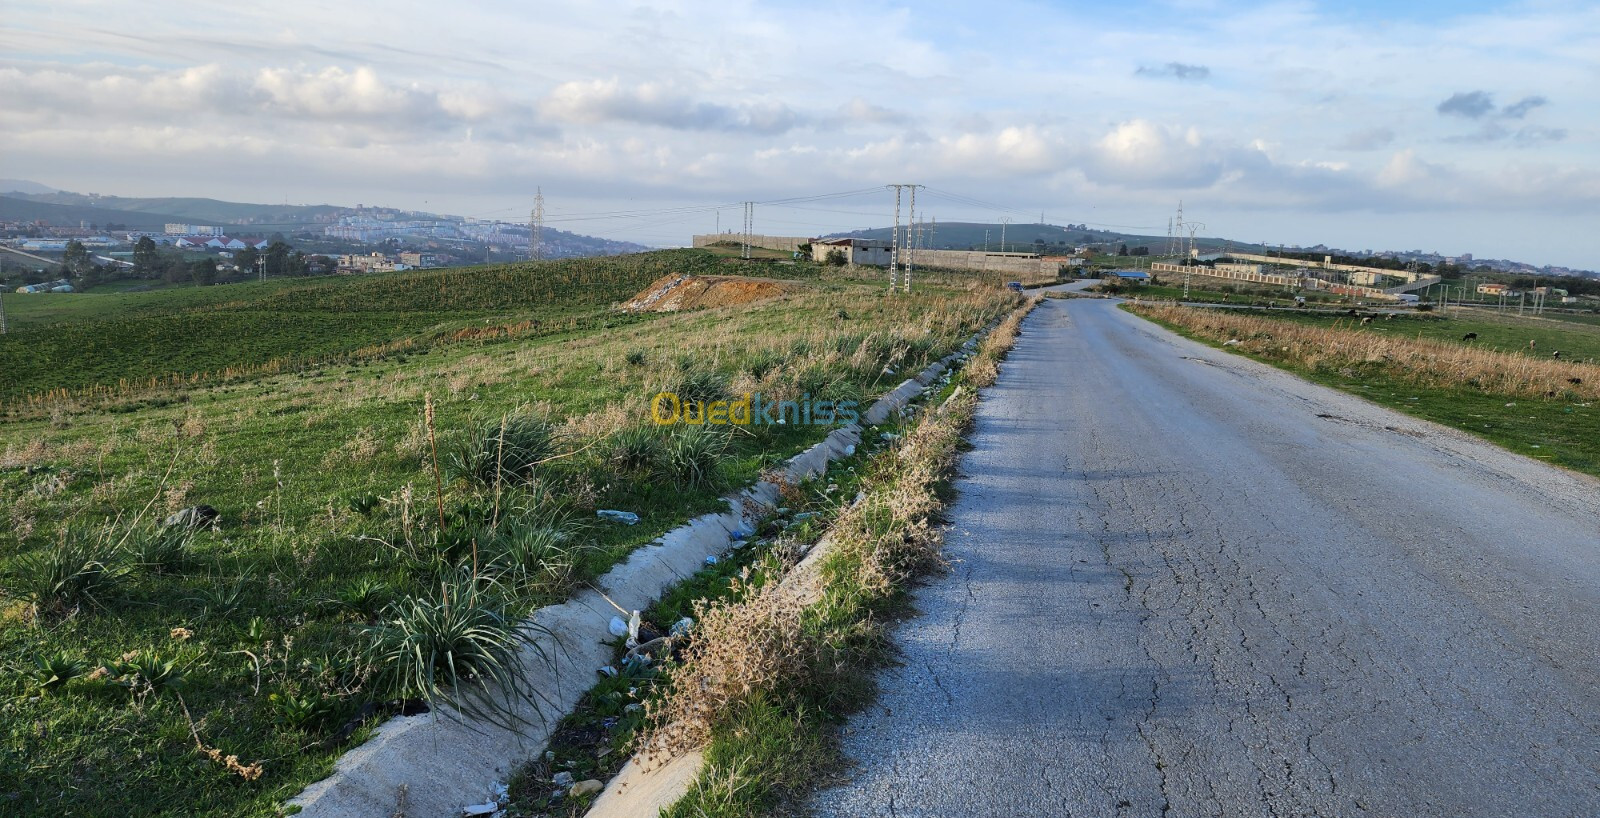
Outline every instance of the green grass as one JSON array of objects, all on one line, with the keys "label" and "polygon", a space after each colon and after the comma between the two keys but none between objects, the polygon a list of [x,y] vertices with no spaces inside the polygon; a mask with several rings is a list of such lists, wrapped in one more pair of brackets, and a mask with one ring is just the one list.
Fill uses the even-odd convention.
[{"label": "green grass", "polygon": [[[422,423],[424,395],[432,395],[441,444],[507,411],[538,410],[564,425],[560,458],[537,468],[545,492],[578,523],[583,556],[569,580],[596,576],[638,546],[698,513],[721,509],[724,489],[753,482],[765,468],[820,438],[826,428],[774,427],[738,431],[710,484],[692,487],[612,467],[601,444],[613,430],[644,424],[648,393],[685,366],[712,369],[742,388],[830,390],[867,399],[900,382],[882,368],[907,369],[942,355],[1010,303],[1009,296],[934,277],[912,298],[884,299],[879,281],[813,273],[807,287],[786,299],[738,308],[624,318],[609,308],[662,271],[746,270],[689,250],[604,262],[250,285],[251,299],[210,300],[222,287],[133,294],[136,315],[68,317],[28,330],[39,343],[91,342],[82,327],[112,328],[125,341],[186,321],[211,333],[240,333],[239,315],[317,316],[302,336],[284,336],[286,359],[333,358],[291,369],[22,406],[0,428],[1,572],[51,550],[68,526],[148,526],[175,508],[205,502],[222,512],[219,530],[202,532],[170,571],[137,566],[92,605],[31,615],[29,602],[11,593],[0,599],[0,792],[26,814],[65,812],[87,816],[266,815],[321,774],[350,742],[339,730],[373,695],[371,674],[357,660],[363,616],[335,602],[360,583],[382,583],[397,597],[425,597],[443,565],[464,558],[464,549],[435,541],[436,498]],[[106,678],[76,678],[43,695],[30,694],[19,670],[62,651],[96,668],[136,651],[180,662],[183,697],[146,694]],[[166,335],[173,348],[210,350],[203,366],[239,366],[253,353],[250,338]],[[449,323],[467,313],[478,328],[563,315],[572,320],[539,331],[454,338]],[[445,487],[446,514],[463,520],[492,506],[493,492],[464,480]],[[248,781],[195,751],[185,703],[205,744],[265,770]],[[522,587],[512,605],[520,612],[561,598],[569,583]],[[334,352],[344,331],[361,334],[360,343],[414,344],[369,357]],[[597,507],[639,512],[638,526],[607,525],[594,517]],[[107,376],[82,363],[76,370],[90,385]]]}]

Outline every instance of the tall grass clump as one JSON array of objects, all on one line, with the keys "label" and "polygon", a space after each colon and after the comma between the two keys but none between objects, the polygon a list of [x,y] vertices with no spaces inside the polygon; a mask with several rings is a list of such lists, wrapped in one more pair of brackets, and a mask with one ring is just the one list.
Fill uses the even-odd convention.
[{"label": "tall grass clump", "polygon": [[676,425],[664,438],[661,465],[662,475],[688,488],[719,487],[722,481],[720,465],[732,442],[726,426],[696,425]]},{"label": "tall grass clump", "polygon": [[516,413],[480,423],[459,434],[447,443],[441,457],[441,467],[450,479],[474,482],[486,487],[522,483],[531,479],[537,466],[558,452],[558,426],[542,416],[529,413]]},{"label": "tall grass clump", "polygon": [[113,530],[107,527],[92,528],[70,528],[63,531],[58,542],[14,559],[0,578],[0,587],[7,596],[29,602],[36,612],[65,613],[86,605],[103,606],[107,598],[130,573]]},{"label": "tall grass clump", "polygon": [[434,594],[400,598],[384,608],[377,623],[364,628],[363,659],[375,669],[372,689],[376,695],[403,700],[423,700],[435,709],[447,705],[465,716],[512,729],[526,720],[519,713],[522,703],[532,703],[539,693],[529,686],[522,650],[530,645],[545,662],[554,659],[538,651],[533,639],[538,632],[510,610],[497,584],[461,571],[442,581]]}]

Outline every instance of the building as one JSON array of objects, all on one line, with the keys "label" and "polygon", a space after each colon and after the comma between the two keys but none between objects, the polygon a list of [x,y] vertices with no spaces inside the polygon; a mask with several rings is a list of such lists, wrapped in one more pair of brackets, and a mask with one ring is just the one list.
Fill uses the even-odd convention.
[{"label": "building", "polygon": [[441,266],[438,256],[434,253],[412,252],[401,252],[399,256],[400,263],[413,268],[428,268]]},{"label": "building", "polygon": [[1478,294],[1484,294],[1494,296],[1504,296],[1512,294],[1508,286],[1502,283],[1491,282],[1478,285],[1476,290]]},{"label": "building", "polygon": [[167,223],[164,227],[165,234],[179,236],[209,236],[222,235],[224,231],[222,227],[175,223]]},{"label": "building", "polygon": [[891,263],[891,246],[888,241],[858,238],[839,238],[837,239],[816,239],[811,242],[813,260],[819,263],[825,263],[830,253],[837,251],[843,253],[847,264],[888,267]]}]

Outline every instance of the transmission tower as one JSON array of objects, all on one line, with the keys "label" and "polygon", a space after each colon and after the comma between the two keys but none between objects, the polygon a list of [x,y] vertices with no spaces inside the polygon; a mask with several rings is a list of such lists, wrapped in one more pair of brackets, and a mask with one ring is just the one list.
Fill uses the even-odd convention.
[{"label": "transmission tower", "polygon": [[1189,296],[1191,274],[1193,267],[1193,261],[1195,254],[1195,237],[1198,231],[1204,228],[1204,223],[1190,222],[1183,225],[1189,230],[1189,245],[1185,260],[1184,299],[1187,300]]},{"label": "transmission tower", "polygon": [[[907,267],[905,271],[903,288],[906,293],[910,293],[912,274],[914,269],[916,248],[913,244],[908,251]],[[912,223],[917,221],[915,209],[915,193],[919,185],[912,184],[910,188],[909,208],[907,229],[909,238]],[[917,237],[920,241],[920,224]]]},{"label": "transmission tower", "polygon": [[542,241],[542,234],[545,217],[544,200],[542,194],[542,187],[536,189],[536,195],[533,208],[530,215],[530,233],[529,256],[531,260],[542,260],[544,256]]}]

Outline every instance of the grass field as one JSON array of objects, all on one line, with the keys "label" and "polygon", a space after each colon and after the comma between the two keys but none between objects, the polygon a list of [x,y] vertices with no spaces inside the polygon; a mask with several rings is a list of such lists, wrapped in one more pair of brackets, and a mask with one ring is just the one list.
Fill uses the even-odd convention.
[{"label": "grass field", "polygon": [[[1500,314],[1485,310],[1451,308],[1449,312],[1416,313],[1389,318],[1377,317],[1368,325],[1359,324],[1359,319],[1345,316],[1291,313],[1273,313],[1283,320],[1311,326],[1352,328],[1379,335],[1425,339],[1539,358],[1550,358],[1555,351],[1561,351],[1563,359],[1579,361],[1600,361],[1600,322],[1567,321]],[[1478,337],[1470,341],[1463,340],[1468,333],[1475,333]]]},{"label": "grass field", "polygon": [[[1247,314],[1195,308],[1135,306],[1133,312],[1217,347],[1230,340],[1229,349],[1385,406],[1476,435],[1518,453],[1600,477],[1600,364],[1527,355],[1513,343],[1508,351],[1494,350],[1481,330],[1479,343],[1461,343],[1458,330],[1473,327],[1475,319],[1417,320],[1413,326],[1400,327],[1401,319],[1363,326],[1354,322],[1273,312]],[[1588,328],[1556,328],[1551,339],[1578,349],[1588,340]]]},{"label": "grass field", "polygon": [[[914,297],[884,298],[879,280],[808,267],[801,290],[771,302],[681,314],[619,315],[611,307],[665,272],[736,272],[745,268],[690,250],[611,259],[180,290],[83,300],[3,340],[9,416],[1,430],[0,661],[6,669],[0,713],[0,797],[20,814],[269,816],[363,735],[362,707],[428,697],[428,686],[398,681],[374,645],[413,603],[446,608],[462,578],[509,622],[595,576],[634,548],[696,513],[720,507],[719,495],[825,434],[823,427],[748,427],[723,435],[650,425],[647,396],[664,387],[686,394],[868,399],[896,385],[908,370],[942,355],[1017,300],[990,282],[929,277]],[[218,524],[170,543],[154,525],[171,512],[202,503],[218,509]],[[121,372],[71,353],[89,346],[151,380],[121,383]],[[596,509],[634,510],[643,519],[634,527],[601,522]],[[8,368],[48,349],[54,365]],[[274,322],[285,328],[269,345],[251,336]],[[506,450],[527,465],[507,473]]]}]

